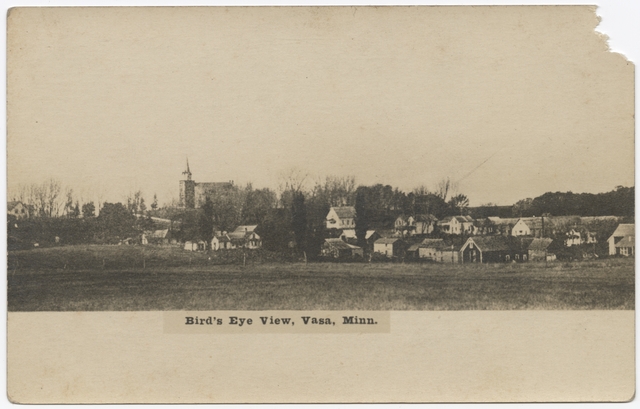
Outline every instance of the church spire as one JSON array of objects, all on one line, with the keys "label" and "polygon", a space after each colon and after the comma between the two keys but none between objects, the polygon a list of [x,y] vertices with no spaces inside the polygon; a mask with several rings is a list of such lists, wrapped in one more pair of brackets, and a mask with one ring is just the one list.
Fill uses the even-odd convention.
[{"label": "church spire", "polygon": [[182,172],[182,174],[187,176],[187,180],[191,180],[192,174],[190,171],[188,159],[188,156],[187,158],[187,165],[186,170]]}]

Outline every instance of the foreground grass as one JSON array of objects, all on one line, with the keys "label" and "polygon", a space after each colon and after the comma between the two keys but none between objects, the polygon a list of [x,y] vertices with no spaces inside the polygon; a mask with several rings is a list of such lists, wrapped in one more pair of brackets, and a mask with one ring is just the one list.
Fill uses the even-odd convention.
[{"label": "foreground grass", "polygon": [[577,263],[536,263],[481,265],[401,264],[269,263],[250,263],[246,266],[216,264],[204,257],[202,265],[112,269],[107,265],[104,269],[38,268],[10,268],[8,276],[8,295],[9,311],[91,311],[174,310],[500,310],[526,309],[634,309],[634,261],[627,259],[614,259]]}]

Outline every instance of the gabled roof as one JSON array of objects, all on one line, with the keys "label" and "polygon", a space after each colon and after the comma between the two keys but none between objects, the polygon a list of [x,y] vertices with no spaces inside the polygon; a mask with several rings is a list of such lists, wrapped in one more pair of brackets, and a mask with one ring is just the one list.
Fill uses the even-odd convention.
[{"label": "gabled roof", "polygon": [[528,245],[528,250],[535,251],[545,251],[549,247],[553,240],[550,238],[536,238]]},{"label": "gabled roof", "polygon": [[444,224],[449,223],[455,219],[456,219],[455,216],[447,216],[445,217],[444,217],[437,222],[439,224]]},{"label": "gabled roof", "polygon": [[354,218],[356,215],[355,207],[351,206],[343,206],[339,207],[331,207],[331,210],[335,211],[335,212],[339,218],[343,219],[348,218]]},{"label": "gabled roof", "polygon": [[468,241],[472,241],[482,252],[491,251],[510,251],[509,241],[506,237],[502,236],[489,236],[481,237],[477,236],[468,239]]},{"label": "gabled roof", "polygon": [[635,236],[635,224],[619,224],[615,231],[613,233],[611,237]]},{"label": "gabled roof", "polygon": [[461,223],[466,223],[473,222],[473,219],[469,216],[455,216],[456,219]]},{"label": "gabled roof", "polygon": [[367,230],[365,238],[367,240],[371,238],[374,234],[377,234],[376,230]]},{"label": "gabled roof", "polygon": [[619,248],[630,247],[634,247],[635,245],[635,236],[625,236],[624,238],[618,241],[614,244],[614,247]]},{"label": "gabled roof", "polygon": [[17,206],[23,203],[19,201],[11,201],[7,203],[7,210],[10,211],[14,209]]},{"label": "gabled roof", "polygon": [[355,229],[343,229],[342,232],[341,237],[343,237],[353,239],[357,238],[356,234]]},{"label": "gabled roof", "polygon": [[508,218],[492,217],[488,217],[489,220],[496,225],[515,225],[519,219],[517,218]]},{"label": "gabled roof", "polygon": [[392,244],[400,240],[399,238],[389,237],[383,237],[377,240],[376,240],[374,244]]},{"label": "gabled roof", "polygon": [[437,219],[434,215],[430,214],[416,214],[415,219],[417,221],[424,222],[428,222],[430,223],[435,222],[438,220]]},{"label": "gabled roof", "polygon": [[227,242],[231,241],[228,235],[224,234],[225,235],[220,235],[213,237],[215,238],[220,242]]},{"label": "gabled roof", "polygon": [[423,245],[420,243],[416,243],[412,245],[406,250],[409,252],[413,252],[418,250]]},{"label": "gabled roof", "polygon": [[254,231],[257,227],[257,225],[240,225],[242,226],[238,226],[234,231],[234,233],[245,233],[245,232],[249,233]]},{"label": "gabled roof", "polygon": [[428,239],[425,239],[420,243],[422,248],[437,248],[435,249],[443,248],[447,247],[443,239],[432,239],[426,238]]},{"label": "gabled roof", "polygon": [[150,236],[150,237],[155,238],[166,238],[168,234],[169,230],[168,229],[164,229],[162,230],[155,230]]},{"label": "gabled roof", "polygon": [[342,240],[338,238],[327,238],[329,239],[325,239],[325,246],[326,246],[338,249],[345,250],[360,249],[360,247],[347,243]]}]

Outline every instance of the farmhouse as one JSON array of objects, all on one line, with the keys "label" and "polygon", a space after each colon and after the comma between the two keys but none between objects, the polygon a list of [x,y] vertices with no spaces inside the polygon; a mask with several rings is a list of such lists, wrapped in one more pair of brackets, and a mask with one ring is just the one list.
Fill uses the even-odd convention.
[{"label": "farmhouse", "polygon": [[339,238],[328,238],[323,242],[321,249],[321,254],[326,257],[338,258],[351,257],[358,256],[363,257],[363,249],[359,247],[345,242]]},{"label": "farmhouse", "polygon": [[437,222],[437,218],[430,214],[418,214],[415,218],[413,233],[417,235],[425,235],[430,234],[434,231],[434,227]]},{"label": "farmhouse", "polygon": [[262,247],[262,241],[259,235],[255,231],[258,225],[242,225],[237,227],[234,231],[228,234],[228,236],[232,242],[238,247],[243,247],[251,249],[256,249]]},{"label": "farmhouse", "polygon": [[405,231],[410,230],[414,227],[415,219],[411,216],[401,215],[396,218],[396,219],[394,223],[394,227],[396,231]]},{"label": "farmhouse", "polygon": [[474,220],[469,216],[451,216],[441,219],[443,220],[438,221],[438,225],[441,232],[448,234],[472,234],[474,230]]},{"label": "farmhouse", "polygon": [[28,218],[30,213],[27,205],[19,201],[12,201],[7,203],[7,214],[15,217],[18,219]]},{"label": "farmhouse", "polygon": [[619,224],[615,231],[608,240],[609,248],[609,255],[635,256],[635,224]]},{"label": "farmhouse", "polygon": [[487,217],[482,219],[474,219],[474,235],[489,235],[494,234],[494,224]]},{"label": "farmhouse", "polygon": [[227,234],[217,234],[219,235],[214,235],[211,242],[211,250],[215,251],[221,249],[227,249],[231,248],[231,240]]},{"label": "farmhouse", "polygon": [[495,234],[499,234],[505,236],[512,235],[513,228],[519,219],[513,218],[488,217],[487,219],[493,224],[493,229]]},{"label": "farmhouse", "polygon": [[566,247],[577,246],[581,244],[582,244],[581,232],[574,230],[576,229],[571,229],[570,231],[566,233],[566,237],[564,241],[565,248]]},{"label": "farmhouse", "polygon": [[326,221],[325,221],[327,229],[355,229],[355,218],[356,214],[355,207],[351,206],[343,206],[341,207],[331,207],[326,217]]},{"label": "farmhouse", "polygon": [[406,246],[406,245],[402,239],[390,237],[386,238],[383,237],[375,241],[374,246],[374,253],[381,254],[389,258],[403,256]]}]

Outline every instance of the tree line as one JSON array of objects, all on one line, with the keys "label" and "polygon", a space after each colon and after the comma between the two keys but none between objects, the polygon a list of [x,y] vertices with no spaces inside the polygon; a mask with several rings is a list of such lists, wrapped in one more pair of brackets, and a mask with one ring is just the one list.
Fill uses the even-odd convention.
[{"label": "tree line", "polygon": [[511,206],[497,206],[489,205],[472,208],[466,195],[459,193],[456,185],[448,178],[443,179],[432,188],[420,186],[407,193],[390,185],[377,184],[369,186],[358,185],[354,177],[329,176],[311,183],[306,175],[300,172],[291,172],[280,178],[278,192],[268,188],[256,189],[250,184],[225,188],[207,198],[200,208],[191,210],[178,207],[175,202],[160,206],[155,193],[149,206],[141,191],[131,192],[122,203],[97,202],[89,201],[85,203],[74,197],[73,190],[52,179],[40,184],[23,187],[12,199],[21,201],[30,208],[31,218],[18,224],[9,219],[8,229],[10,237],[22,242],[52,242],[58,236],[65,244],[88,243],[116,243],[157,227],[151,217],[169,220],[175,239],[210,241],[215,231],[232,231],[239,225],[257,225],[265,248],[276,251],[305,253],[311,257],[318,254],[324,239],[334,233],[326,231],[325,222],[326,216],[332,206],[354,206],[356,211],[356,237],[362,243],[367,230],[392,228],[395,220],[400,214],[422,218],[441,219],[446,216],[470,214],[475,217],[501,216],[524,217],[538,215],[567,215],[596,216],[601,215],[634,216],[634,187],[618,187],[610,192],[598,194],[576,194],[569,192],[546,193],[533,199],[524,199]]}]

